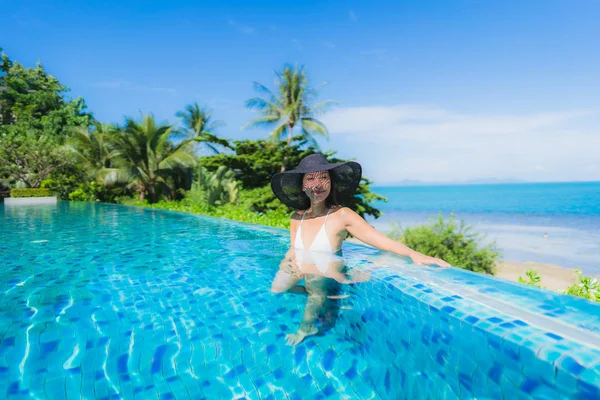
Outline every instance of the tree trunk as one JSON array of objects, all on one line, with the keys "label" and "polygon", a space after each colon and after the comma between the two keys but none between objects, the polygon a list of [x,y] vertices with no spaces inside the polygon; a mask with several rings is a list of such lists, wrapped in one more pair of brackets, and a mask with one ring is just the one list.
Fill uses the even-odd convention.
[{"label": "tree trunk", "polygon": [[148,189],[150,197],[151,203],[155,203],[156,201],[156,195],[155,186],[155,182],[150,182],[149,185]]},{"label": "tree trunk", "polygon": [[289,148],[291,145],[292,140],[293,136],[292,135],[293,125],[291,122],[288,127],[288,135],[287,144]]},{"label": "tree trunk", "polygon": [[[292,138],[292,134],[293,124],[290,123],[288,126],[288,131],[287,146],[289,147],[291,146]],[[281,168],[281,172],[284,172],[285,170],[285,166],[286,158],[284,155],[284,157]]]},{"label": "tree trunk", "polygon": [[139,192],[139,201],[144,201],[145,195],[145,187],[142,185],[140,185]]}]

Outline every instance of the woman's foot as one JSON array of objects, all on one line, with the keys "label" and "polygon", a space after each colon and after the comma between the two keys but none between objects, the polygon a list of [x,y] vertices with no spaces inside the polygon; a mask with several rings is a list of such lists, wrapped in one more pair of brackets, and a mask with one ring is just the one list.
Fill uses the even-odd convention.
[{"label": "woman's foot", "polygon": [[294,334],[290,334],[286,335],[286,344],[291,346],[295,346],[303,341],[305,337],[314,335],[318,333],[318,329],[316,327],[312,327],[308,332],[305,332],[301,330],[298,330],[298,332]]}]

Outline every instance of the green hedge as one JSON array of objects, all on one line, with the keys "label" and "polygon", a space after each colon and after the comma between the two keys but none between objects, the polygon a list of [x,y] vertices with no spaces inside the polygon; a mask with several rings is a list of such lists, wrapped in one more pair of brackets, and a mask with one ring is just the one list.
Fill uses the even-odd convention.
[{"label": "green hedge", "polygon": [[52,196],[51,190],[44,188],[13,188],[10,192],[12,198],[40,197],[47,197]]},{"label": "green hedge", "polygon": [[268,210],[263,213],[254,212],[243,207],[244,206],[230,204],[219,206],[210,206],[206,204],[199,203],[188,197],[180,201],[160,201],[156,203],[150,204],[146,201],[140,201],[125,197],[121,197],[116,199],[118,203],[131,206],[145,207],[164,210],[183,212],[193,214],[198,214],[263,225],[280,228],[289,229],[290,214],[282,210]]}]

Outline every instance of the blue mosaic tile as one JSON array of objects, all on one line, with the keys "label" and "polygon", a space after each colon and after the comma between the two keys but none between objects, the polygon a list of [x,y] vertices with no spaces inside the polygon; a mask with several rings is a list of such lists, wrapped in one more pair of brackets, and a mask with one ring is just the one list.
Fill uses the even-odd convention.
[{"label": "blue mosaic tile", "polygon": [[551,332],[546,332],[545,335],[555,340],[563,340],[563,337],[562,337]]},{"label": "blue mosaic tile", "polygon": [[[306,339],[299,347],[285,346],[285,335],[295,331],[304,311],[305,297],[269,294],[270,283],[289,240],[275,231],[259,231],[232,224],[223,229],[223,222],[152,211],[152,223],[143,223],[148,211],[85,204],[76,207],[93,208],[106,220],[119,222],[113,226],[96,222],[94,235],[85,230],[90,224],[73,222],[47,236],[57,235],[51,245],[64,250],[76,242],[78,252],[54,252],[49,245],[40,257],[23,247],[35,230],[12,228],[13,236],[1,241],[22,269],[0,271],[0,291],[9,281],[15,287],[0,300],[0,378],[7,382],[18,382],[20,372],[13,367],[21,363],[29,321],[38,322],[29,332],[31,346],[23,386],[11,389],[30,397],[46,398],[44,381],[49,391],[81,391],[81,398],[116,398],[119,394],[125,398],[291,398],[451,398],[490,397],[521,398],[595,396],[599,381],[595,368],[600,362],[592,347],[569,340],[568,324],[599,333],[597,308],[571,300],[454,269],[435,271],[407,266],[373,269],[371,281],[343,288],[351,297],[341,302],[352,310],[341,310],[335,328]],[[378,251],[344,245],[349,268],[368,268],[375,265],[367,257],[377,258]],[[550,316],[550,321],[559,320],[562,330],[540,325],[528,316],[536,308]],[[509,315],[483,304],[489,296],[523,310]],[[34,276],[27,286],[15,286],[24,279],[17,273]],[[79,214],[67,202],[65,211],[76,221]],[[38,291],[28,302],[39,310],[35,313],[26,303],[32,286]],[[156,234],[139,237],[139,225]],[[28,227],[37,225],[33,214],[25,217]],[[212,241],[224,234],[227,238],[212,245]],[[90,327],[79,330],[71,329],[76,324]],[[64,360],[58,364],[48,363],[52,359]],[[135,217],[134,226],[126,220]]]},{"label": "blue mosaic tile", "polygon": [[560,366],[573,375],[576,376],[580,375],[585,369],[585,368],[575,361],[572,357],[567,356],[565,357],[564,357],[560,363]]}]

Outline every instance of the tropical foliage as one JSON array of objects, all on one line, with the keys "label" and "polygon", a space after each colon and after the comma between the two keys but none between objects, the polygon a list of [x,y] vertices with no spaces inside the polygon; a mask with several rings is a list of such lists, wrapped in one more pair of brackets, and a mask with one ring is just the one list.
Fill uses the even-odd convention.
[{"label": "tropical foliage", "polygon": [[276,72],[276,86],[274,92],[261,83],[254,82],[254,88],[260,96],[247,100],[246,107],[258,111],[261,115],[247,123],[244,127],[251,128],[259,127],[271,129],[269,136],[272,142],[276,142],[285,138],[287,145],[290,146],[294,137],[293,131],[295,127],[300,127],[300,135],[306,139],[313,147],[317,147],[315,136],[329,137],[327,127],[317,118],[334,102],[330,100],[314,104],[318,89],[311,86],[304,67],[286,65],[282,72]]},{"label": "tropical foliage", "polygon": [[221,121],[213,121],[211,112],[205,109],[200,108],[197,103],[186,106],[185,111],[181,111],[176,114],[182,121],[183,127],[182,132],[185,139],[190,140],[198,144],[202,143],[214,153],[219,153],[218,148],[214,145],[219,145],[225,147],[230,147],[228,140],[220,138],[215,134],[215,130],[219,127],[225,124]]},{"label": "tropical foliage", "polygon": [[413,249],[429,256],[441,258],[454,266],[477,272],[481,272],[492,275],[500,254],[493,243],[485,246],[481,244],[483,237],[477,233],[472,232],[472,227],[466,225],[463,221],[457,222],[452,214],[447,221],[440,215],[434,223],[402,229],[397,224],[389,235],[393,239],[398,240]]},{"label": "tropical foliage", "polygon": [[[282,159],[285,169],[296,167],[302,158],[318,150],[310,145],[304,136],[296,136],[291,146],[284,142],[274,142],[263,140],[250,140],[234,141],[234,147],[235,154],[221,154],[205,157],[199,160],[200,164],[210,171],[215,171],[223,165],[232,171],[246,193],[241,194],[240,200],[245,202],[246,206],[254,212],[264,212],[268,210],[281,210],[289,213],[293,211],[276,199],[270,188],[270,180],[273,175],[281,170]],[[375,201],[387,199],[370,191],[370,181],[363,176],[356,195],[345,205],[353,209],[362,216],[371,215],[378,218],[382,213],[372,205]],[[335,157],[335,153],[329,151],[326,155],[331,162],[347,161]]]},{"label": "tropical foliage", "polygon": [[75,162],[84,170],[87,175],[88,179],[102,181],[106,175],[115,175],[114,161],[117,155],[116,147],[113,144],[117,134],[119,133],[119,127],[115,125],[109,125],[95,122],[90,128],[80,127],[74,128],[71,135],[67,140],[67,144],[65,148],[70,151]]},{"label": "tropical foliage", "polygon": [[188,198],[194,199],[199,202],[214,206],[229,204],[236,204],[238,197],[238,182],[235,180],[234,173],[225,166],[220,166],[216,171],[212,172],[203,167],[198,168],[198,179],[192,186],[192,190],[188,193]]},{"label": "tropical foliage", "polygon": [[44,135],[55,139],[60,142],[70,134],[72,128],[89,125],[93,117],[86,110],[86,105],[82,98],[68,100],[65,95],[69,90],[56,79],[47,73],[41,63],[37,64],[35,68],[26,68],[18,62],[14,62],[2,51],[0,66],[0,133],[13,132],[23,133],[30,132],[39,136]]},{"label": "tropical foliage", "polygon": [[[579,282],[570,286],[563,291],[562,293],[586,299],[591,301],[600,302],[600,283],[597,278],[589,277],[591,276],[584,276],[578,268],[575,272],[578,278]],[[538,287],[542,288],[541,283],[541,278],[538,272],[532,269],[526,271],[527,279],[520,277],[518,279],[519,283]]]},{"label": "tropical foliage", "polygon": [[[276,76],[277,81],[273,92],[261,84],[254,84],[260,96],[246,102],[248,107],[258,110],[262,114],[248,123],[248,127],[270,126],[269,140],[240,140],[232,142],[217,135],[217,130],[225,124],[214,118],[214,112],[193,102],[176,114],[177,123],[159,122],[150,114],[137,118],[126,117],[123,123],[100,123],[89,114],[82,99],[69,100],[66,95],[69,91],[39,65],[34,68],[27,68],[3,55],[0,85],[6,90],[0,90],[0,136],[0,179],[4,179],[12,186],[44,187],[66,200],[91,201],[114,201],[134,196],[139,204],[160,204],[213,214],[223,213],[237,219],[251,221],[269,215],[271,226],[286,226],[291,210],[276,199],[270,189],[270,177],[283,169],[295,167],[303,157],[317,150],[315,136],[327,136],[327,127],[316,118],[333,102],[315,102],[318,87],[312,86],[303,67],[286,65]],[[372,206],[374,202],[383,198],[371,192],[369,179],[363,178],[356,197],[347,204],[362,215],[380,216],[381,212]],[[200,156],[201,146],[210,150],[209,156]],[[340,161],[332,151],[328,155],[333,162]]]},{"label": "tropical foliage", "polygon": [[8,182],[10,186],[31,187],[40,187],[44,181],[52,179],[75,164],[61,147],[74,128],[78,127],[87,128],[92,120],[92,116],[86,110],[85,102],[80,98],[70,100],[66,98],[67,88],[60,84],[57,79],[47,73],[39,62],[35,68],[26,68],[22,65],[9,59],[6,54],[2,52],[0,67],[0,178]]},{"label": "tropical foliage", "polygon": [[542,287],[540,283],[541,282],[541,278],[538,272],[532,269],[530,269],[526,271],[526,279],[522,277],[518,277],[518,282],[524,284],[537,287]]},{"label": "tropical foliage", "polygon": [[579,282],[567,288],[563,293],[583,298],[592,301],[600,302],[600,283],[597,278],[586,276],[583,275],[580,270],[575,270],[578,276]]},{"label": "tropical foliage", "polygon": [[68,194],[68,199],[75,201],[94,202],[103,201],[112,201],[115,197],[113,192],[112,192],[105,186],[95,181],[90,181],[92,182],[82,184],[75,190]]},{"label": "tropical foliage", "polygon": [[144,200],[147,192],[151,202],[157,202],[159,193],[168,193],[172,195],[176,192],[175,182],[185,181],[185,177],[189,175],[186,169],[195,166],[195,160],[190,150],[189,141],[183,141],[176,145],[171,139],[174,133],[173,126],[166,124],[157,124],[152,115],[144,115],[140,122],[128,117],[122,131],[113,138],[117,156],[114,161],[117,172],[111,182],[126,182],[138,195],[140,200]]},{"label": "tropical foliage", "polygon": [[44,180],[48,178],[55,172],[66,166],[67,162],[67,157],[60,147],[56,146],[54,138],[48,135],[41,135],[32,130],[21,133],[16,130],[10,130],[0,134],[0,178],[5,178],[9,177],[18,181],[25,186],[31,188],[38,188]]}]

